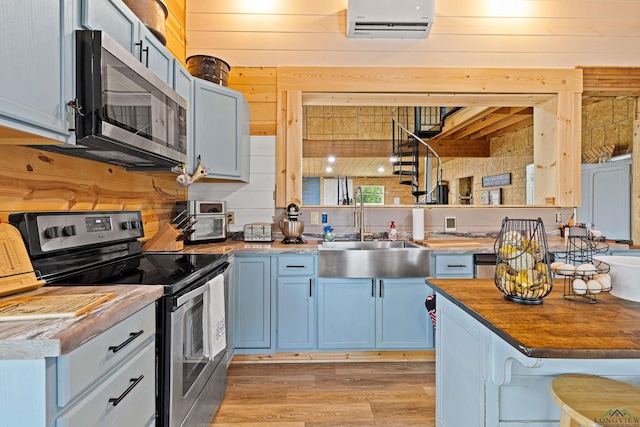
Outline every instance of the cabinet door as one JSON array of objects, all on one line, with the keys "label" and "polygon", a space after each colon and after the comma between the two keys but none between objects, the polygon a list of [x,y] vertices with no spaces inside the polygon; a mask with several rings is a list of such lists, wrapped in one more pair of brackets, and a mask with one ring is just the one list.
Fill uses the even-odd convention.
[{"label": "cabinet door", "polygon": [[139,40],[136,46],[138,53],[138,59],[148,68],[163,80],[167,85],[173,86],[173,76],[174,78],[173,66],[174,58],[170,51],[164,47],[151,31],[147,29],[145,25],[139,22]]},{"label": "cabinet door", "polygon": [[187,101],[187,151],[189,158],[194,151],[194,133],[195,129],[194,124],[194,117],[195,115],[193,99],[194,95],[193,93],[194,79],[188,71],[179,61],[174,59],[173,62],[173,89]]},{"label": "cabinet door", "polygon": [[433,348],[433,327],[425,305],[426,296],[433,294],[431,288],[426,285],[424,278],[410,278],[406,279],[378,279],[378,294],[376,312],[376,347],[386,349],[418,349]]},{"label": "cabinet door", "polygon": [[82,0],[81,7],[81,25],[86,29],[103,31],[107,34],[119,44],[137,57],[136,46],[135,44],[139,42],[139,28],[140,22],[136,15],[120,0]]},{"label": "cabinet door", "polygon": [[277,349],[281,350],[304,349],[314,349],[316,340],[315,309],[315,293],[313,276],[301,276],[299,277],[278,277],[277,282]]},{"label": "cabinet door", "polygon": [[371,349],[375,347],[375,309],[376,303],[374,279],[335,279],[323,278],[318,280],[318,347],[325,349]]},{"label": "cabinet door", "polygon": [[245,119],[246,101],[240,93],[204,80],[195,78],[194,93],[195,118],[194,149],[190,156],[190,169],[193,170],[197,164],[197,157],[201,156],[202,163],[210,168],[209,177],[241,180],[248,181],[248,161],[249,157],[248,146],[248,118]]},{"label": "cabinet door", "polygon": [[12,128],[69,143],[70,134],[67,120],[66,103],[72,99],[73,90],[72,86],[73,78],[72,59],[73,51],[73,17],[72,2],[68,0],[56,0],[44,2],[36,2],[20,0],[3,0],[0,4],[0,15],[4,17],[0,34],[0,55],[2,62],[0,69],[0,124]]},{"label": "cabinet door", "polygon": [[581,190],[582,202],[578,210],[578,222],[586,223],[594,229],[599,230],[609,239],[618,240],[629,240],[631,236],[631,163],[626,161],[588,165],[582,165],[582,176]]},{"label": "cabinet door", "polygon": [[242,257],[238,256],[235,260],[235,290],[236,308],[234,316],[235,344],[236,349],[248,348],[261,349],[267,349],[271,347],[271,296],[270,257],[266,256],[260,257]]}]

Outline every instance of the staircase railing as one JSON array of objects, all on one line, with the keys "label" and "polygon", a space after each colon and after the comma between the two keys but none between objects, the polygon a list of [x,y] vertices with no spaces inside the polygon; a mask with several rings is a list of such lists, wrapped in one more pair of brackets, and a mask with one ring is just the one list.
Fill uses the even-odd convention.
[{"label": "staircase railing", "polygon": [[[416,141],[425,146],[430,153],[437,159],[436,173],[436,183],[430,191],[426,191],[422,200],[423,204],[429,199],[442,183],[442,162],[440,157],[436,151],[425,141],[414,133],[409,130],[394,117],[391,118],[394,125],[393,137],[394,139],[394,155],[396,155],[396,148],[400,147],[404,144],[411,144],[411,140]],[[417,186],[419,168],[412,168],[412,179],[415,184],[414,190]],[[418,146],[414,141],[413,145],[416,155],[412,155],[414,163],[417,167],[418,158],[417,154],[418,150]],[[415,191],[413,192],[416,197],[416,202],[419,202],[418,197]],[[406,138],[401,138],[401,133],[406,135]],[[398,159],[402,167],[402,158]],[[425,170],[425,174],[431,172]],[[396,135],[398,143],[396,145]],[[402,153],[401,149],[398,153]]]}]

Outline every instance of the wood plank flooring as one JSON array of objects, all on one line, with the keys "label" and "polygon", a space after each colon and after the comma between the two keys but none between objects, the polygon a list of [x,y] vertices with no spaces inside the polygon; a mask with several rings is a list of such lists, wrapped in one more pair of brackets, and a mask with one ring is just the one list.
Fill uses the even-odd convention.
[{"label": "wood plank flooring", "polygon": [[220,407],[210,427],[326,427],[349,426],[411,426],[430,427],[435,426],[435,364],[431,362],[339,362],[333,363],[277,363],[243,364],[232,363],[228,372],[227,391]]}]

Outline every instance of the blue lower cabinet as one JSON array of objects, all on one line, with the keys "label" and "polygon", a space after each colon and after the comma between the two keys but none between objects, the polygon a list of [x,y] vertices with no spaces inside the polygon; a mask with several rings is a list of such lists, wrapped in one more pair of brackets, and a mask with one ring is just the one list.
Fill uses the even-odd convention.
[{"label": "blue lower cabinet", "polygon": [[375,348],[375,312],[376,304],[374,279],[336,279],[320,278],[318,282],[318,349],[368,349]]},{"label": "blue lower cabinet", "polygon": [[392,279],[322,279],[318,279],[318,348],[323,349],[432,349],[434,345],[434,335],[433,328],[424,303],[427,296],[433,294],[432,290],[425,285],[424,278]]},{"label": "blue lower cabinet", "polygon": [[425,306],[426,297],[433,294],[432,289],[426,286],[423,278],[419,279],[378,279],[378,297],[376,301],[376,348],[385,349],[422,349],[434,347],[434,333],[432,324]]},{"label": "blue lower cabinet", "polygon": [[313,276],[302,276],[300,277],[278,277],[277,282],[277,350],[308,350],[316,348],[316,316],[315,303],[316,299],[315,280]]},{"label": "blue lower cabinet", "polygon": [[269,256],[237,256],[235,258],[235,306],[234,321],[235,345],[236,350],[243,349],[259,349],[263,352],[272,348],[272,316],[271,265]]}]

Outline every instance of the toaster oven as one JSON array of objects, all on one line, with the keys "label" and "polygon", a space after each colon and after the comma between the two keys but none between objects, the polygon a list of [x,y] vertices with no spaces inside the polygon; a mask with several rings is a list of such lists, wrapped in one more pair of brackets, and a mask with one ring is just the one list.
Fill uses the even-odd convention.
[{"label": "toaster oven", "polygon": [[222,201],[211,201],[190,200],[186,201],[180,201],[176,203],[176,209],[177,213],[187,211],[188,215],[192,218],[193,226],[193,233],[187,237],[186,243],[197,243],[220,242],[225,241],[227,236],[226,231],[226,202]]}]

